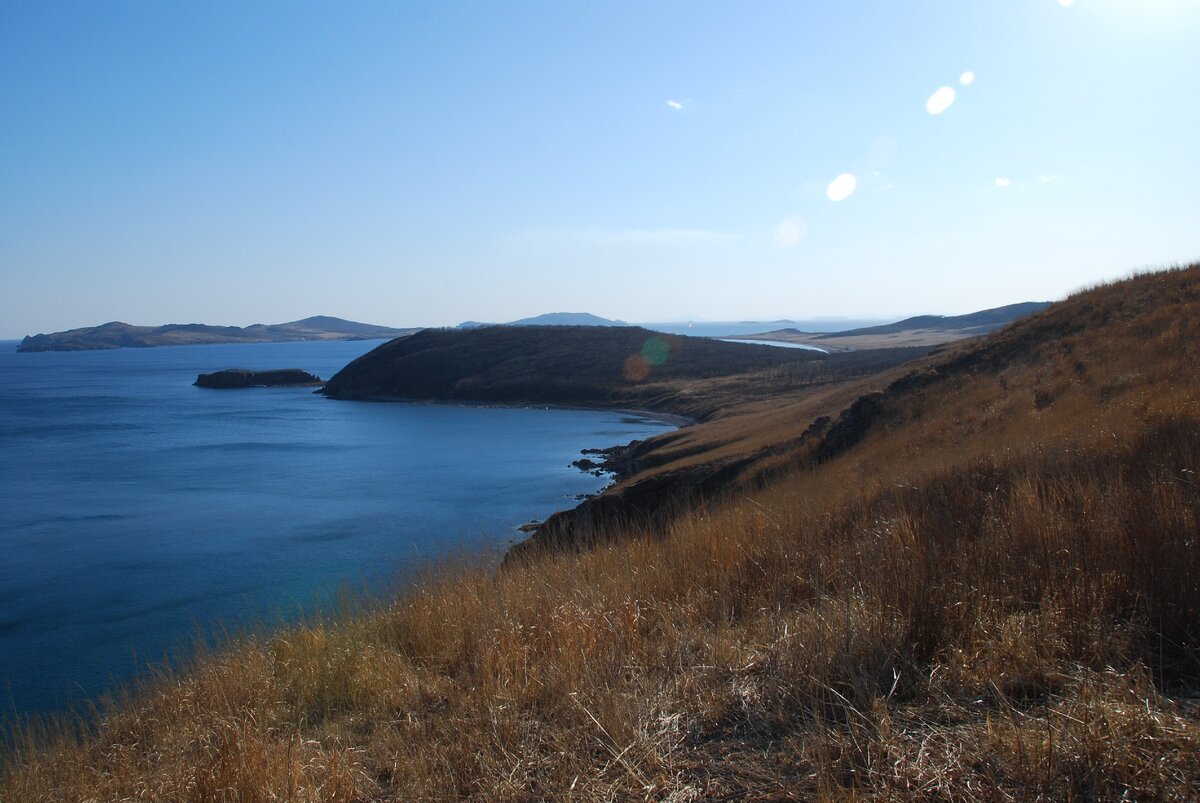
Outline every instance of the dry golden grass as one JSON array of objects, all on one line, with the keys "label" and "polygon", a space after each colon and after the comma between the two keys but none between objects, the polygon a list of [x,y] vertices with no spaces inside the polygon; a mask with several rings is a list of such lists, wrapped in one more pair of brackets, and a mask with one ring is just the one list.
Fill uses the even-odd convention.
[{"label": "dry golden grass", "polygon": [[1200,387],[1196,377],[1200,268],[1143,277],[1084,293],[979,345],[945,353],[926,366],[926,380],[891,386],[854,444],[832,458],[810,443],[773,457],[761,488],[679,512],[664,534],[633,531],[579,554],[550,554],[504,571],[465,566],[429,574],[389,606],[241,641],[109,710],[81,736],[59,728],[19,740],[6,756],[0,800],[350,801],[355,800],[914,800],[1180,800],[1200,798]]}]

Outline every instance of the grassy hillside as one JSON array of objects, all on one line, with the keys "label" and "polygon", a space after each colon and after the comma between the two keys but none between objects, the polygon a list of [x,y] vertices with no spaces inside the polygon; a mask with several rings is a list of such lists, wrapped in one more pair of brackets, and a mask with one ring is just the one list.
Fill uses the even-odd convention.
[{"label": "grassy hillside", "polygon": [[918,365],[843,384],[808,385],[684,431],[659,456],[678,465],[701,464],[723,450],[760,455],[741,471],[756,481],[679,511],[661,530],[622,529],[583,551],[547,550],[500,571],[466,566],[434,574],[385,608],[246,641],[110,711],[93,733],[10,750],[0,800],[530,800],[553,799],[1185,800],[1200,797],[1200,346],[1199,267],[1136,278],[1084,292],[990,337],[931,355]]}]

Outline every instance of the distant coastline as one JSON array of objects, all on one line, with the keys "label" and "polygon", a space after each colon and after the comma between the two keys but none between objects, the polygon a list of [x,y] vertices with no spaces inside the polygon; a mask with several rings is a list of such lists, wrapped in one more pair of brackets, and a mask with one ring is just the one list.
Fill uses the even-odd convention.
[{"label": "distant coastline", "polygon": [[390,339],[416,333],[420,328],[394,328],[362,323],[326,316],[316,316],[280,324],[256,324],[244,327],[197,324],[168,324],[160,326],[140,326],[117,322],[47,334],[29,335],[18,343],[16,350],[22,352],[107,350],[121,348],[146,348],[164,346],[230,343],[258,343],[324,340],[359,340]]}]

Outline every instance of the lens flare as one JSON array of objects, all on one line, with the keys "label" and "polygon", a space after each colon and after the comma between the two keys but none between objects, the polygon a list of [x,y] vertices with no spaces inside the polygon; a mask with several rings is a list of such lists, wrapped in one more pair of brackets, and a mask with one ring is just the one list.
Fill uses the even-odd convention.
[{"label": "lens flare", "polygon": [[779,246],[788,247],[797,245],[807,234],[807,223],[803,218],[792,216],[785,219],[776,226],[775,241]]},{"label": "lens flare", "polygon": [[827,187],[826,194],[831,201],[838,202],[842,201],[849,197],[855,191],[857,184],[855,176],[849,173],[843,173],[836,177]]},{"label": "lens flare", "polygon": [[959,81],[962,86],[968,86],[973,83],[976,77],[974,71],[965,71],[960,77]]},{"label": "lens flare", "polygon": [[646,379],[650,373],[651,367],[641,354],[633,354],[625,360],[622,371],[626,380],[632,382],[640,382]]},{"label": "lens flare", "polygon": [[657,337],[653,337],[644,342],[640,355],[645,362],[650,366],[659,366],[665,363],[669,357],[670,349],[669,343],[665,339]]},{"label": "lens flare", "polygon": [[954,102],[956,98],[956,93],[954,89],[948,86],[943,86],[933,93],[927,101],[926,106],[927,111],[933,115],[940,115],[950,107]]}]

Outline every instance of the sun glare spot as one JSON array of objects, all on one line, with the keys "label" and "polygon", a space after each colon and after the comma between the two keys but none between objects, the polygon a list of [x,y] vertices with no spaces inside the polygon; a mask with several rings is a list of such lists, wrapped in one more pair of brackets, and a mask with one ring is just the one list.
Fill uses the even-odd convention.
[{"label": "sun glare spot", "polygon": [[650,366],[654,367],[663,365],[668,359],[670,352],[670,348],[669,344],[665,339],[657,337],[653,337],[644,342],[640,354],[641,358]]},{"label": "sun glare spot", "polygon": [[927,111],[933,115],[939,115],[949,108],[954,102],[956,98],[956,93],[954,89],[948,86],[943,86],[933,93],[927,101],[926,106]]},{"label": "sun glare spot", "polygon": [[797,245],[807,234],[807,223],[803,218],[792,216],[786,218],[778,224],[775,233],[775,242],[782,247],[789,247]]},{"label": "sun glare spot", "polygon": [[625,360],[623,367],[623,374],[627,381],[634,382],[640,382],[646,379],[650,373],[651,367],[641,354],[633,354]]},{"label": "sun glare spot", "polygon": [[1074,0],[1057,0],[1058,4],[1063,7],[1069,7],[1074,4]]},{"label": "sun glare spot", "polygon": [[959,81],[962,86],[970,86],[974,81],[976,77],[974,71],[965,71],[960,77]]},{"label": "sun glare spot", "polygon": [[836,177],[828,186],[826,190],[826,195],[831,201],[838,202],[842,201],[849,197],[855,191],[857,184],[855,176],[849,173],[843,173]]}]

